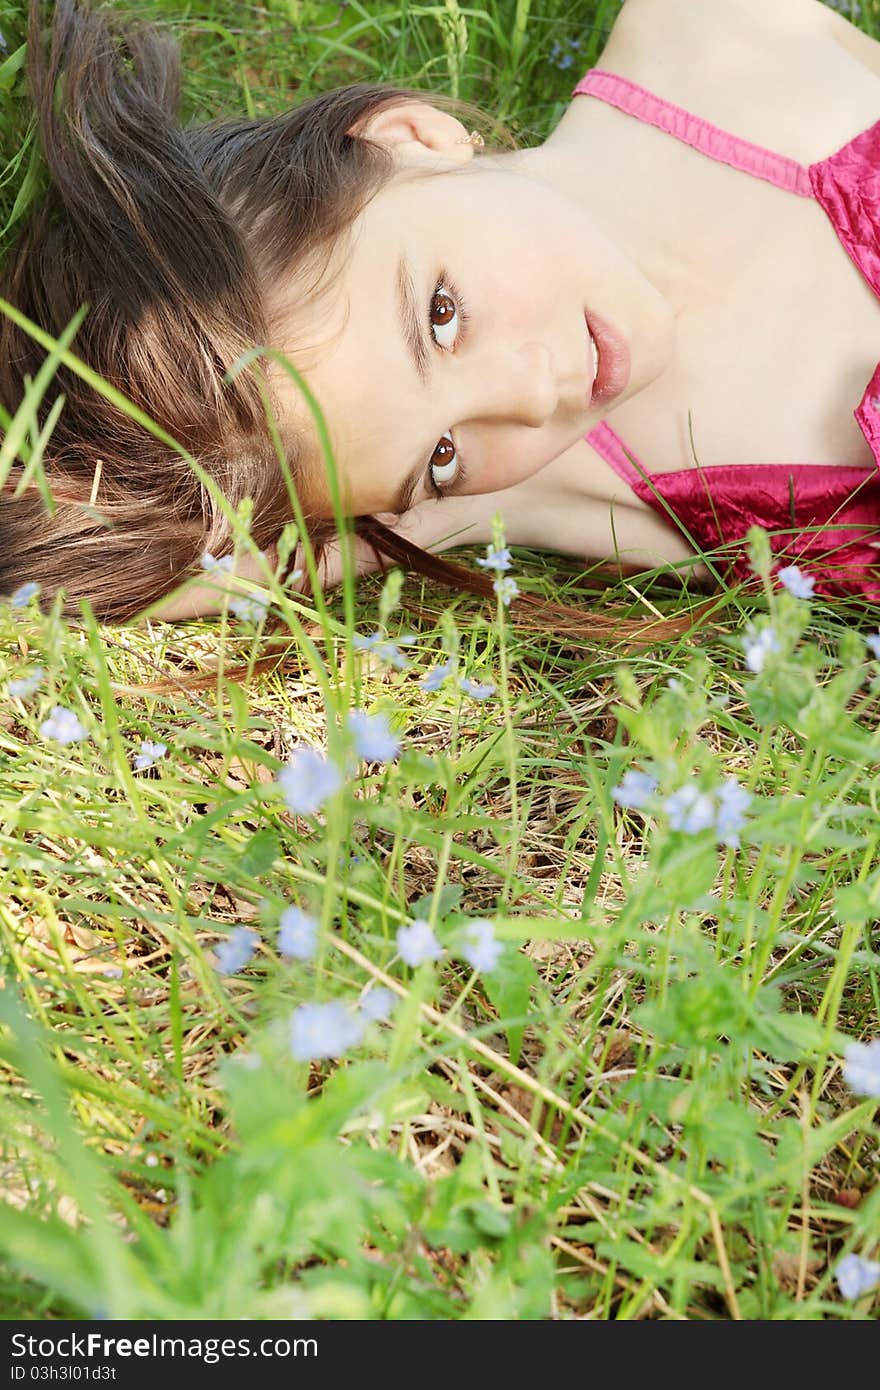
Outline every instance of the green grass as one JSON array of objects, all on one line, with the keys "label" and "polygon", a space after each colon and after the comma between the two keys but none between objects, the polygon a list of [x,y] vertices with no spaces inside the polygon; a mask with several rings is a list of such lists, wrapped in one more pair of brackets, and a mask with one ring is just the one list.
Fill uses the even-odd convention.
[{"label": "green grass", "polygon": [[[260,632],[235,619],[102,630],[93,620],[0,605],[0,1176],[0,1312],[8,1317],[625,1318],[864,1318],[877,1298],[841,1299],[833,1273],[844,1252],[878,1260],[877,1101],[854,1094],[841,1073],[845,1046],[878,1033],[880,671],[864,641],[877,619],[857,603],[813,604],[776,591],[719,593],[717,611],[687,639],[640,654],[516,630],[505,611],[408,580],[348,579],[322,610],[266,581],[302,666],[243,686],[222,673],[260,654]],[[463,5],[467,43],[451,6],[269,4],[264,9],[214,1],[193,15],[171,2],[135,7],[169,24],[185,43],[190,110],[275,109],[293,96],[366,76],[452,90],[503,115],[526,142],[545,136],[609,29],[618,4]],[[387,764],[350,763],[341,789],[316,816],[292,815],[274,779],[297,743],[316,743],[345,765],[348,709],[386,713],[402,747]],[[681,610],[681,590],[660,573],[598,592],[574,562],[520,549],[514,569],[522,588],[631,615]],[[394,992],[396,1009],[335,1060],[308,1065],[290,1055],[290,1015],[303,1004],[338,1000],[351,1009],[376,984]],[[731,776],[752,794],[738,847],[673,827],[662,802],[693,777],[708,794]],[[294,903],[318,918],[320,946],[313,961],[283,959],[276,946],[279,915]],[[487,917],[505,947],[496,969],[472,971],[461,956],[462,927]],[[426,917],[447,954],[411,971],[395,950],[399,927]],[[417,678],[452,656],[460,673],[497,683],[496,696],[475,702],[450,683],[425,694]],[[412,632],[406,671],[352,647],[352,628],[371,633],[378,621],[391,640]],[[630,766],[655,773],[660,789],[644,812],[621,809],[611,792]],[[219,974],[214,949],[241,923],[259,933],[259,949],[238,973]],[[88,736],[64,747],[39,732],[56,703],[76,711]],[[757,674],[746,669],[747,622],[772,625],[780,647]],[[217,672],[205,690],[158,695],[136,687],[198,669]],[[143,738],[168,745],[154,769],[132,771]],[[548,56],[570,37],[582,40],[576,67],[561,71]],[[5,683],[42,665],[39,690],[17,699]]]}]

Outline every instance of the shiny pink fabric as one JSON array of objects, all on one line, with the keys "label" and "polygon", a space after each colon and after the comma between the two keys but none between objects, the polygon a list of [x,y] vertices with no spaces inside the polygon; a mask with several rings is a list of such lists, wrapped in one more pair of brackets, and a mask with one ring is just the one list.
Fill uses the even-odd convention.
[{"label": "shiny pink fabric", "polygon": [[[880,602],[880,361],[853,413],[874,455],[874,464],[865,468],[837,467],[800,463],[732,463],[651,475],[605,421],[585,437],[637,494],[701,551],[719,551],[720,566],[733,579],[752,579],[743,542],[749,527],[757,524],[768,530],[772,550],[783,563],[797,563],[816,580],[815,591],[825,596],[857,594]],[[574,93],[595,96],[656,127],[713,158],[772,183],[796,196],[813,197],[823,206],[843,246],[876,294],[880,298],[880,120],[830,157],[808,167],[735,137],[626,79],[595,68],[578,83]]]}]

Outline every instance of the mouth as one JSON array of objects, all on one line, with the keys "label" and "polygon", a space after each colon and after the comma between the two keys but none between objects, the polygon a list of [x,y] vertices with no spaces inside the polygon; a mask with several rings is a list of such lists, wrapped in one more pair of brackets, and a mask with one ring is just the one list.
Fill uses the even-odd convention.
[{"label": "mouth", "polygon": [[591,312],[590,316],[584,315],[594,362],[595,375],[587,401],[588,408],[607,404],[621,394],[629,382],[631,367],[628,345],[621,335],[606,322]]}]

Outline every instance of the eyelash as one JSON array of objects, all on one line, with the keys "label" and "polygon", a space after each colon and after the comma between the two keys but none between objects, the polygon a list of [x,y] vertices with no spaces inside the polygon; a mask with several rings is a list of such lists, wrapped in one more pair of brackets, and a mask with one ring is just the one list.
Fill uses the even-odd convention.
[{"label": "eyelash", "polygon": [[[434,300],[440,292],[444,292],[454,303],[459,322],[459,329],[454,346],[458,347],[465,337],[470,319],[463,297],[449,274],[444,269],[440,274],[428,301],[428,319],[429,333],[437,348],[442,352],[454,351],[436,342],[430,320],[430,315]],[[466,469],[457,446],[452,441],[455,448],[457,468],[453,487],[443,489],[435,482],[431,462],[427,468],[427,478],[429,489],[435,498],[440,499],[461,488],[467,477]]]}]

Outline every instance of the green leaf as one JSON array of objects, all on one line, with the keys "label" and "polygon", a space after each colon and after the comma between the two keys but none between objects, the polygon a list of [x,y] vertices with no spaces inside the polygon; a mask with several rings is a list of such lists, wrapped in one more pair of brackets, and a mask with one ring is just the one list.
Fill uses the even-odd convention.
[{"label": "green leaf", "polygon": [[387,629],[389,620],[393,612],[399,607],[404,577],[402,570],[396,567],[388,572],[380,594],[379,603],[379,628],[383,630]]},{"label": "green leaf", "polygon": [[785,1062],[797,1061],[823,1052],[825,1045],[825,1028],[814,1015],[782,1011],[782,999],[777,989],[772,986],[764,986],[755,997],[753,1021],[750,1031],[750,1040],[753,1045],[767,1052],[777,1060]]},{"label": "green leaf", "polygon": [[865,883],[853,882],[839,889],[834,898],[834,914],[837,921],[842,924],[850,923],[863,925],[869,921],[874,921],[880,914],[880,909],[872,900],[871,892]]},{"label": "green leaf", "polygon": [[482,1234],[493,1239],[502,1239],[509,1234],[512,1224],[512,1216],[510,1212],[496,1206],[485,1199],[471,1203],[469,1212],[475,1226]]},{"label": "green leaf", "polygon": [[755,573],[763,577],[769,576],[772,560],[771,549],[768,534],[762,527],[752,526],[747,533],[748,550],[750,566]]},{"label": "green leaf", "polygon": [[519,1022],[508,1026],[504,1022],[505,1018],[522,1018],[529,1013],[530,989],[538,983],[537,969],[530,958],[518,951],[504,948],[496,968],[482,976],[483,984],[489,999],[498,1012],[506,1033],[512,1062],[516,1064],[520,1058],[525,1022]]},{"label": "green leaf", "polygon": [[444,884],[436,894],[432,893],[419,898],[410,903],[407,910],[413,918],[430,919],[433,901],[437,897],[437,919],[441,920],[459,907],[464,890],[462,885]]},{"label": "green leaf", "polygon": [[246,727],[248,716],[248,699],[243,687],[234,681],[225,681],[224,686],[224,692],[232,709],[236,728],[240,730]]},{"label": "green leaf", "polygon": [[23,44],[7,57],[0,66],[0,92],[6,92],[10,90],[19,72],[22,68],[26,57],[27,45]]},{"label": "green leaf", "polygon": [[661,849],[657,864],[657,877],[651,891],[651,917],[657,913],[657,898],[663,898],[670,909],[692,906],[713,888],[719,869],[719,852],[713,836],[706,831],[693,836],[679,832],[671,832]]},{"label": "green leaf", "polygon": [[88,1316],[96,1316],[98,1309],[104,1305],[106,1286],[99,1267],[95,1264],[93,1252],[83,1240],[81,1233],[72,1229],[54,1215],[42,1218],[17,1210],[7,1202],[0,1204],[0,1248],[13,1267],[45,1282],[47,1286],[70,1300]]},{"label": "green leaf", "polygon": [[472,1144],[467,1146],[454,1172],[434,1183],[431,1189],[431,1204],[423,1219],[423,1229],[427,1243],[434,1248],[446,1246],[455,1253],[462,1254],[480,1247],[484,1242],[472,1217],[472,1207],[484,1199],[484,1181],[482,1160],[477,1146]]},{"label": "green leaf", "polygon": [[282,857],[281,843],[276,833],[267,827],[252,835],[245,850],[238,858],[236,867],[245,878],[259,877],[269,872],[276,861]]},{"label": "green leaf", "polygon": [[[656,1288],[664,1279],[664,1266],[650,1247],[620,1238],[616,1240],[600,1240],[596,1246],[596,1253],[602,1258],[612,1260],[632,1274],[647,1281],[649,1287]],[[688,1278],[696,1284],[722,1289],[726,1286],[722,1273],[707,1261],[689,1261],[678,1255],[674,1263],[675,1277]]]}]

